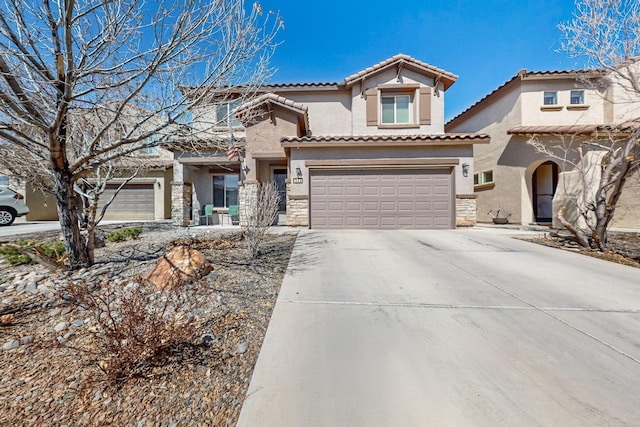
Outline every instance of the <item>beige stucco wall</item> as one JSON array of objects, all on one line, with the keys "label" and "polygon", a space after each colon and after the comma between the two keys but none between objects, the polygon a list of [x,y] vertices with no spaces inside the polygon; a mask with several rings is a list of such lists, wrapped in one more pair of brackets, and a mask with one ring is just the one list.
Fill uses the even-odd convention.
[{"label": "beige stucco wall", "polygon": [[[406,70],[402,70],[399,82],[397,79],[397,69],[391,69],[365,80],[363,92],[359,83],[352,88],[352,99],[353,135],[378,135],[401,134],[439,134],[444,133],[444,93],[443,86],[439,85],[439,90],[433,90],[431,97],[431,124],[406,129],[398,128],[384,129],[377,126],[367,126],[366,113],[366,97],[361,96],[362,93],[371,88],[375,88],[380,85],[387,84],[409,84],[416,83],[426,87],[433,87],[434,83],[433,79],[411,71]],[[414,114],[419,114],[417,97],[414,97]]]},{"label": "beige stucco wall", "polygon": [[[276,93],[288,99],[305,105],[308,109],[310,131],[311,135],[376,135],[399,134],[440,134],[444,132],[444,90],[443,85],[439,84],[438,90],[433,90],[431,98],[431,124],[407,128],[394,128],[384,129],[377,126],[367,126],[366,113],[366,98],[363,94],[367,89],[372,88],[385,84],[419,84],[426,87],[433,87],[434,83],[433,79],[408,70],[401,70],[400,81],[397,80],[397,69],[394,68],[364,80],[364,91],[359,83],[347,89],[342,90],[334,89],[324,92],[315,90],[301,91],[284,90]],[[414,98],[414,114],[418,114],[418,100]]]},{"label": "beige stucco wall", "polygon": [[298,136],[298,116],[291,111],[281,108],[274,108],[271,112],[263,115],[260,120],[248,126],[246,130],[247,139],[244,162],[245,170],[245,178],[248,182],[259,180],[266,180],[270,178],[270,165],[274,162],[278,162],[282,160],[286,160],[286,154],[280,142],[282,137],[287,136]]},{"label": "beige stucco wall", "polygon": [[[327,92],[311,91],[303,91],[295,92],[289,91],[277,93],[280,95],[295,102],[302,104],[308,108],[310,135],[348,135],[352,133],[352,118],[351,109],[352,99],[350,90],[336,90],[338,89]],[[296,134],[290,134],[287,136],[296,136]]]},{"label": "beige stucco wall", "polygon": [[360,159],[367,160],[388,159],[431,158],[435,159],[452,158],[459,159],[459,163],[454,168],[455,194],[471,194],[473,190],[472,172],[466,177],[462,176],[461,164],[466,163],[471,164],[473,160],[472,155],[472,146],[463,146],[435,147],[379,147],[317,148],[308,147],[300,148],[292,148],[290,154],[290,165],[291,171],[296,171],[296,168],[301,168],[303,183],[299,184],[291,183],[290,192],[292,196],[309,196],[309,169],[306,164],[306,160],[329,160]]},{"label": "beige stucco wall", "polygon": [[504,93],[502,97],[489,104],[478,113],[471,116],[448,131],[453,132],[477,132],[491,135],[491,142],[487,144],[479,144],[474,146],[473,172],[469,174],[492,170],[495,186],[485,186],[475,192],[477,196],[476,202],[477,218],[479,222],[491,222],[491,217],[487,214],[491,209],[494,213],[499,207],[502,214],[511,214],[510,221],[515,223],[530,222],[532,209],[531,202],[526,193],[525,170],[530,161],[521,157],[525,152],[528,157],[533,153],[532,149],[526,145],[526,141],[514,139],[507,134],[507,130],[521,123],[521,103],[519,87],[516,86]]},{"label": "beige stucco wall", "polygon": [[[522,85],[521,103],[522,107],[522,125],[563,125],[586,124],[596,124],[604,122],[604,114],[605,92],[596,89],[585,87],[574,80],[567,79],[557,80],[545,79],[543,80],[523,80]],[[547,110],[543,103],[544,91],[556,91],[558,100],[557,107],[561,110]],[[585,90],[585,106],[576,108],[570,104],[570,90]]]}]

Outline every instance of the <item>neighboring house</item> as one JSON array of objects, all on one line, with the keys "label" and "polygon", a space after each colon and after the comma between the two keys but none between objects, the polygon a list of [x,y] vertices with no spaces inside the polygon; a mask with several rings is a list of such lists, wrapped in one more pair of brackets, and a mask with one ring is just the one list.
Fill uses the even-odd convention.
[{"label": "neighboring house", "polygon": [[[137,167],[141,168],[137,176],[124,186],[107,210],[104,219],[109,220],[162,220],[171,218],[171,189],[173,154],[165,149],[156,146],[141,150],[134,159],[128,162],[120,174],[122,178],[114,177],[107,185],[105,192],[100,196],[98,210],[110,199],[128,174]],[[25,217],[29,221],[58,220],[57,208],[54,196],[34,187],[27,183],[24,189],[25,200],[31,212]]]},{"label": "neighboring house", "polygon": [[[489,211],[501,210],[501,215],[511,214],[509,222],[525,224],[537,223],[558,225],[556,216],[559,208],[566,205],[571,210],[572,201],[581,191],[581,175],[571,163],[580,164],[584,171],[590,169],[597,175],[604,151],[599,151],[592,146],[585,146],[582,158],[571,157],[569,162],[563,162],[534,148],[528,141],[533,138],[561,156],[563,151],[554,147],[560,142],[575,144],[604,138],[613,134],[622,138],[640,116],[640,101],[618,85],[614,76],[605,75],[601,70],[528,72],[522,69],[518,74],[449,122],[445,128],[447,132],[482,132],[491,136],[490,145],[478,146],[474,152],[474,191],[477,196],[478,222],[491,222]],[[619,202],[612,226],[640,228],[640,202],[637,196],[640,190],[639,177],[631,177]]]},{"label": "neighboring house", "polygon": [[[203,206],[212,204],[218,212],[225,212],[230,206],[239,205],[241,222],[242,213],[255,196],[258,182],[275,181],[283,197],[280,211],[285,211],[288,225],[316,228],[409,229],[453,228],[475,224],[475,202],[472,167],[474,145],[489,143],[488,136],[474,133],[444,133],[444,93],[457,79],[456,75],[405,55],[400,54],[334,83],[282,84],[262,87],[260,94],[234,110],[225,123],[218,123],[232,109],[227,103],[202,105],[196,117],[205,117],[208,110],[212,123],[216,118],[221,132],[215,144],[219,149],[206,152],[175,151],[172,201],[174,222],[185,225],[199,221]],[[226,156],[231,137],[241,146],[240,156]]]},{"label": "neighboring house", "polygon": [[[171,218],[171,187],[173,159],[173,153],[157,145],[162,134],[178,134],[173,125],[169,128],[163,128],[162,123],[149,112],[134,105],[123,108],[114,120],[114,111],[121,106],[114,101],[113,105],[107,104],[86,109],[76,109],[69,117],[70,129],[69,155],[80,157],[93,141],[92,149],[96,151],[116,143],[122,138],[145,138],[135,144],[142,148],[130,154],[119,152],[126,155],[104,164],[102,169],[94,171],[95,175],[87,176],[87,182],[103,184],[105,178],[109,177],[104,192],[98,196],[98,213],[117,191],[117,195],[106,211],[103,219],[114,220],[162,220]],[[57,220],[58,216],[55,196],[41,189],[51,184],[34,185],[27,180],[24,190],[27,204],[30,210],[26,220]],[[124,145],[112,151],[128,149],[134,145]],[[101,135],[99,142],[95,144],[94,137]],[[121,185],[127,183],[118,191]]]}]

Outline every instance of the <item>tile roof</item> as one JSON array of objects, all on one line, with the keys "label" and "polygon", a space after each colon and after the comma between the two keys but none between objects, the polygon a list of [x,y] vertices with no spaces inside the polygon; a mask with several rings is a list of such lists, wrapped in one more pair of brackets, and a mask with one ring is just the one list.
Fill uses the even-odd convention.
[{"label": "tile roof", "polygon": [[445,70],[433,66],[424,62],[415,59],[410,56],[403,54],[398,54],[394,56],[367,68],[359,72],[346,77],[342,83],[348,87],[363,79],[375,74],[389,67],[396,65],[416,69],[420,72],[426,73],[431,75],[437,79],[439,78],[445,86],[445,90],[453,84],[457,80],[458,76]]},{"label": "tile roof", "polygon": [[562,134],[575,135],[590,135],[599,132],[631,132],[640,129],[640,119],[636,119],[617,124],[597,124],[575,125],[555,125],[533,126],[517,126],[508,130],[507,133],[514,135],[558,135]]},{"label": "tile roof", "polygon": [[309,130],[309,125],[308,106],[273,93],[269,92],[259,96],[258,97],[243,104],[234,110],[234,113],[242,117],[243,112],[254,109],[266,104],[274,104],[285,108],[292,111],[302,118],[302,123],[297,123],[303,127],[302,132],[305,135]]},{"label": "tile roof", "polygon": [[273,103],[295,110],[301,114],[306,114],[309,108],[305,105],[286,98],[282,96],[271,93],[266,93],[245,103],[238,107],[235,111],[237,113],[247,110],[255,108],[263,104],[269,103]]},{"label": "tile roof", "polygon": [[446,143],[447,144],[461,144],[488,143],[490,139],[489,135],[472,133],[447,133],[430,135],[424,134],[396,135],[326,135],[295,137],[284,137],[280,140],[284,146],[301,146],[306,145],[310,146],[327,144],[332,145],[348,145],[352,144],[359,145],[390,145],[409,144],[413,145]]}]

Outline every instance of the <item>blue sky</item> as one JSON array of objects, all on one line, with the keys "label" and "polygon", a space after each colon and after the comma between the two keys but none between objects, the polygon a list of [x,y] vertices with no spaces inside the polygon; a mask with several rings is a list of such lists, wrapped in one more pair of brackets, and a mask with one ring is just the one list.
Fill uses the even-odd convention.
[{"label": "blue sky", "polygon": [[449,120],[513,76],[522,68],[529,70],[568,69],[583,67],[580,63],[560,52],[560,34],[557,24],[570,20],[574,7],[574,0],[408,0],[400,1],[324,0],[320,2],[262,0],[263,9],[279,10],[286,28],[279,33],[280,44],[272,60],[272,65],[278,69],[271,82],[275,83],[314,82],[335,82],[398,53],[403,53],[458,75],[458,81],[447,91],[445,105],[445,119]]}]

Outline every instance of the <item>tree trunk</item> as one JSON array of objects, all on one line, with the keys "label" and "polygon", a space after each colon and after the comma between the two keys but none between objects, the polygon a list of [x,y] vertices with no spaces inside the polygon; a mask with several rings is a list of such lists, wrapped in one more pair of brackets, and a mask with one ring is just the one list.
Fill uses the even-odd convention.
[{"label": "tree trunk", "polygon": [[575,227],[564,217],[564,213],[566,209],[566,206],[561,206],[557,213],[557,217],[562,224],[573,234],[576,239],[577,243],[586,248],[590,248],[590,243],[583,233]]},{"label": "tree trunk", "polygon": [[58,171],[54,171],[56,191],[56,201],[59,219],[66,249],[68,256],[68,260],[70,269],[76,269],[90,266],[92,262],[88,254],[86,242],[80,231],[77,213],[77,204],[72,180],[70,174],[66,171]]}]

